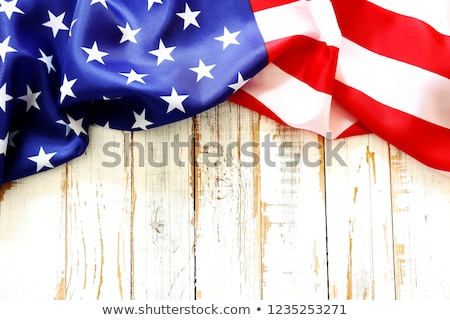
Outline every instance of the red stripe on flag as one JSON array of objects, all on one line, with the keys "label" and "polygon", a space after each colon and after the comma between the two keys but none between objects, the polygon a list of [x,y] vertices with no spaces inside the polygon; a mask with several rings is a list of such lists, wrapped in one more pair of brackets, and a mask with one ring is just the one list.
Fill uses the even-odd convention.
[{"label": "red stripe on flag", "polygon": [[450,79],[450,64],[447,59],[443,59],[442,54],[450,52],[450,37],[440,33],[423,21],[387,10],[367,1],[355,0],[332,0],[340,28],[344,37],[376,53],[411,64],[444,76]]},{"label": "red stripe on flag", "polygon": [[420,161],[427,165],[440,170],[450,171],[450,148],[448,144],[450,140],[450,130],[423,120],[416,117],[389,107],[380,103],[361,92],[336,80],[334,98],[361,121],[370,131],[378,135],[393,145]]},{"label": "red stripe on flag", "polygon": [[337,138],[335,139],[350,137],[359,135],[363,134],[367,134],[371,133],[369,129],[368,129],[359,121],[352,125],[338,136],[333,138]]},{"label": "red stripe on flag", "polygon": [[316,90],[330,94],[332,94],[334,83],[334,77],[337,63],[338,51],[336,47],[329,46],[325,43],[306,36],[294,36],[270,42],[266,44],[269,60],[271,62],[287,73],[307,84]]},{"label": "red stripe on flag", "polygon": [[250,0],[250,2],[253,12],[261,11],[267,9],[274,7],[283,5],[299,1],[297,0]]}]

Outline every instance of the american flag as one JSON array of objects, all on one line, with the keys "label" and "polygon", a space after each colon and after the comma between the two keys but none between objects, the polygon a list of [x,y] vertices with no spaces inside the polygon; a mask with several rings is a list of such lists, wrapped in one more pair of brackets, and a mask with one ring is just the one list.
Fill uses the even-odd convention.
[{"label": "american flag", "polygon": [[82,154],[88,143],[88,125],[95,124],[120,130],[144,130],[190,117],[229,99],[292,127],[310,130],[323,135],[330,131],[336,138],[372,131],[431,167],[450,172],[450,80],[450,66],[447,62],[450,50],[449,0],[440,0],[429,3],[413,0],[313,0],[309,1],[275,0],[236,0],[218,1],[196,0],[0,0],[0,183],[5,182],[53,168]]}]

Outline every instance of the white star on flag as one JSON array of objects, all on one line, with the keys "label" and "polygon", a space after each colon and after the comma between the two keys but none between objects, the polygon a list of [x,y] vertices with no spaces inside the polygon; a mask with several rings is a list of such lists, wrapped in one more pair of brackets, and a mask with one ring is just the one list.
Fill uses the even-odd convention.
[{"label": "white star on flag", "polygon": [[140,28],[132,30],[131,28],[128,22],[127,22],[125,27],[117,26],[120,30],[122,32],[122,36],[120,42],[121,43],[128,41],[135,43],[137,43],[137,41],[135,37],[137,33],[142,29]]},{"label": "white star on flag", "polygon": [[128,78],[127,83],[127,85],[135,81],[138,82],[145,84],[145,82],[142,78],[148,76],[148,74],[140,74],[136,73],[134,69],[130,69],[132,70],[128,73],[121,73],[119,74]]},{"label": "white star on flag", "polygon": [[9,20],[11,19],[13,13],[17,13],[24,14],[24,13],[21,9],[17,8],[17,4],[18,0],[4,1],[6,0],[0,0],[0,12],[1,12],[5,13]]},{"label": "white star on flag", "polygon": [[229,31],[225,26],[224,29],[224,35],[219,37],[214,38],[215,40],[222,41],[223,43],[223,50],[225,50],[230,44],[234,44],[238,45],[240,44],[236,39],[236,38],[240,33],[242,31],[239,31],[231,33]]},{"label": "white star on flag", "polygon": [[82,125],[84,118],[81,118],[77,120],[73,119],[71,116],[67,115],[69,122],[67,125],[74,131],[77,136],[80,136],[81,133],[83,133],[87,135],[87,133],[83,127]]},{"label": "white star on flag", "polygon": [[6,102],[7,102],[13,99],[14,98],[6,93],[6,89],[7,83],[4,83],[2,87],[0,89],[0,107],[6,114]]},{"label": "white star on flag", "polygon": [[0,139],[0,156],[1,154],[6,155],[7,148],[8,146],[9,136],[9,132],[5,135],[7,136],[3,139]]},{"label": "white star on flag", "polygon": [[55,71],[56,73],[56,70],[52,63],[53,55],[49,56],[48,56],[40,49],[39,49],[41,56],[41,57],[37,59],[41,61],[47,66],[48,74],[50,74],[51,70]]},{"label": "white star on flag", "polygon": [[183,105],[182,104],[183,101],[189,97],[189,95],[179,95],[174,87],[172,87],[172,91],[170,96],[161,96],[159,97],[169,103],[168,109],[167,110],[167,114],[175,109],[177,109],[185,113],[185,110]]},{"label": "white star on flag", "polygon": [[152,9],[153,4],[157,3],[159,4],[163,4],[162,0],[148,0],[148,11],[150,11],[151,7]]},{"label": "white star on flag", "polygon": [[241,73],[238,73],[238,82],[234,83],[235,84],[230,84],[228,87],[232,88],[235,92],[238,90],[247,83],[250,79],[244,80],[244,79]]},{"label": "white star on flag", "polygon": [[9,43],[11,36],[9,36],[3,40],[4,41],[0,43],[0,56],[2,60],[3,63],[5,63],[6,55],[7,53],[12,52],[17,52],[17,50],[9,46]]},{"label": "white star on flag", "polygon": [[109,53],[101,51],[98,48],[97,42],[95,40],[92,47],[93,48],[88,48],[84,47],[80,48],[87,53],[88,53],[88,57],[86,63],[88,63],[92,61],[97,61],[104,65],[105,65],[105,63],[102,58],[110,54]]},{"label": "white star on flag", "polygon": [[54,166],[50,163],[50,159],[55,155],[56,155],[56,152],[50,153],[46,153],[43,147],[41,146],[39,150],[39,151],[38,155],[30,157],[28,157],[28,159],[36,163],[36,172],[38,172],[44,168],[45,167],[50,168],[54,168]]},{"label": "white star on flag", "polygon": [[206,66],[202,60],[200,58],[199,62],[199,66],[194,68],[188,68],[192,71],[197,73],[197,82],[199,82],[202,78],[206,77],[209,78],[214,79],[210,71],[216,66],[215,64],[213,65]]},{"label": "white star on flag", "polygon": [[97,3],[101,3],[107,10],[108,8],[106,1],[107,0],[92,0],[90,4],[91,6]]},{"label": "white star on flag", "polygon": [[39,110],[40,110],[40,108],[37,102],[37,98],[40,96],[41,92],[34,92],[34,94],[28,84],[27,86],[27,94],[18,98],[19,99],[24,101],[27,102],[27,112],[33,107]]},{"label": "white star on flag", "polygon": [[174,61],[173,57],[171,55],[172,51],[176,48],[175,46],[171,47],[165,47],[165,46],[162,40],[160,40],[159,43],[159,48],[156,50],[149,51],[150,54],[157,56],[157,65],[160,65],[163,61],[167,60]]},{"label": "white star on flag", "polygon": [[183,30],[186,30],[189,25],[193,25],[199,28],[200,28],[200,26],[197,20],[197,16],[202,12],[200,11],[191,11],[191,10],[188,4],[186,2],[185,7],[185,12],[181,13],[177,13],[177,16],[181,17],[184,21],[184,25]]},{"label": "white star on flag", "polygon": [[62,103],[66,96],[69,96],[73,98],[76,98],[76,95],[73,93],[72,88],[75,83],[77,80],[78,79],[74,79],[69,81],[66,74],[64,74],[64,78],[63,83],[60,89],[61,96],[60,99],[60,103]]},{"label": "white star on flag", "polygon": [[153,124],[153,123],[147,120],[146,119],[145,114],[146,110],[144,109],[141,114],[139,114],[133,111],[134,116],[135,118],[135,122],[132,127],[132,129],[139,128],[143,130],[146,130],[148,125],[149,126]]},{"label": "white star on flag", "polygon": [[65,16],[65,12],[56,17],[52,12],[48,10],[49,20],[41,25],[51,28],[55,39],[57,35],[60,30],[69,30],[69,29],[63,22],[63,20]]}]

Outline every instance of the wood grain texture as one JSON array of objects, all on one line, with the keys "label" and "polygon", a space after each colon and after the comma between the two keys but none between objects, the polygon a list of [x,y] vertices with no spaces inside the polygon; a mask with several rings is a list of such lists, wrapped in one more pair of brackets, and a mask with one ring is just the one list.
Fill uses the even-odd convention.
[{"label": "wood grain texture", "polygon": [[327,281],[325,204],[325,193],[323,176],[322,154],[321,150],[322,144],[317,135],[304,131],[295,130],[276,124],[272,121],[264,119],[261,125],[261,145],[265,145],[261,163],[261,196],[263,224],[261,239],[263,250],[263,298],[268,299],[313,299],[326,299],[328,294]]},{"label": "wood grain texture", "polygon": [[[133,140],[135,144],[132,161],[133,165],[132,192],[133,192],[132,227],[133,299],[193,299],[195,290],[194,259],[194,184],[193,167],[190,162],[191,150],[188,145],[192,138],[192,121],[185,121],[142,132],[134,133]],[[139,154],[143,150],[154,152],[146,152],[143,162]],[[141,149],[138,144],[146,147]],[[166,163],[163,167],[158,165]],[[148,161],[150,156],[152,160]]]},{"label": "wood grain texture", "polygon": [[431,171],[423,165],[395,148],[391,146],[391,172],[393,215],[393,225],[396,293],[398,299],[422,299],[426,298],[441,299],[450,299],[450,258],[447,252],[447,245],[450,240],[450,178],[438,172]]},{"label": "wood grain texture", "polygon": [[246,143],[252,142],[254,131],[258,124],[258,116],[251,112],[237,107],[229,103],[225,103],[196,117],[196,128],[198,143],[195,154],[197,162],[195,173],[196,177],[195,191],[196,195],[195,213],[196,233],[196,298],[206,298],[229,299],[235,298],[248,299],[257,299],[261,297],[260,229],[258,164],[255,157],[246,158],[246,151],[258,153],[257,149]]},{"label": "wood grain texture", "polygon": [[[450,242],[450,178],[424,166],[374,135],[365,135],[332,142],[309,132],[290,129],[229,102],[190,119],[144,132],[131,133],[95,127],[90,128],[90,145],[83,156],[59,168],[5,185],[0,195],[0,299],[130,299],[145,300],[168,299],[181,300],[202,299],[446,299],[450,298],[450,260],[446,244]],[[337,162],[338,154],[344,163]]]},{"label": "wood grain texture", "polygon": [[[97,127],[92,127],[90,131],[92,135],[91,141],[84,158],[77,159],[68,164],[67,181],[67,211],[66,234],[66,253],[67,257],[66,272],[66,295],[68,299],[130,299],[131,253],[130,239],[132,197],[131,199],[131,166],[127,166],[126,158],[116,167],[112,168],[102,165],[104,157],[103,150],[104,143],[115,142],[124,142],[124,133]],[[121,143],[118,149],[119,154],[126,155],[125,146]],[[96,170],[85,170],[86,163]]]},{"label": "wood grain texture", "polygon": [[[345,140],[340,154],[347,165],[341,165],[334,163],[326,167],[326,192],[330,294],[330,298],[347,299],[394,299],[395,293],[393,270],[392,235],[392,220],[390,190],[389,151],[388,146],[385,142],[373,135],[366,135]],[[341,142],[333,141],[331,147],[336,147]]]},{"label": "wood grain texture", "polygon": [[65,242],[66,232],[65,228],[66,214],[66,166],[64,165],[53,170],[10,183],[4,191],[0,205],[0,299],[65,299]]}]

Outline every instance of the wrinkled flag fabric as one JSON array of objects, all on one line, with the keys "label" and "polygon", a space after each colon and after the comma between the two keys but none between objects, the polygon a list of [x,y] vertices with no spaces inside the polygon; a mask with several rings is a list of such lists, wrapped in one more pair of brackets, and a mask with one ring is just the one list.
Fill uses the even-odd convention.
[{"label": "wrinkled flag fabric", "polygon": [[329,132],[336,138],[372,132],[431,167],[450,172],[450,66],[448,62],[450,54],[450,1],[439,0],[428,3],[414,0],[314,0],[310,1],[272,0],[229,0],[225,1],[185,0],[85,0],[0,0],[0,183],[6,182],[56,167],[82,154],[87,147],[89,126],[93,124],[121,130],[145,130],[191,117],[228,99],[292,127],[313,131],[323,135]]}]

